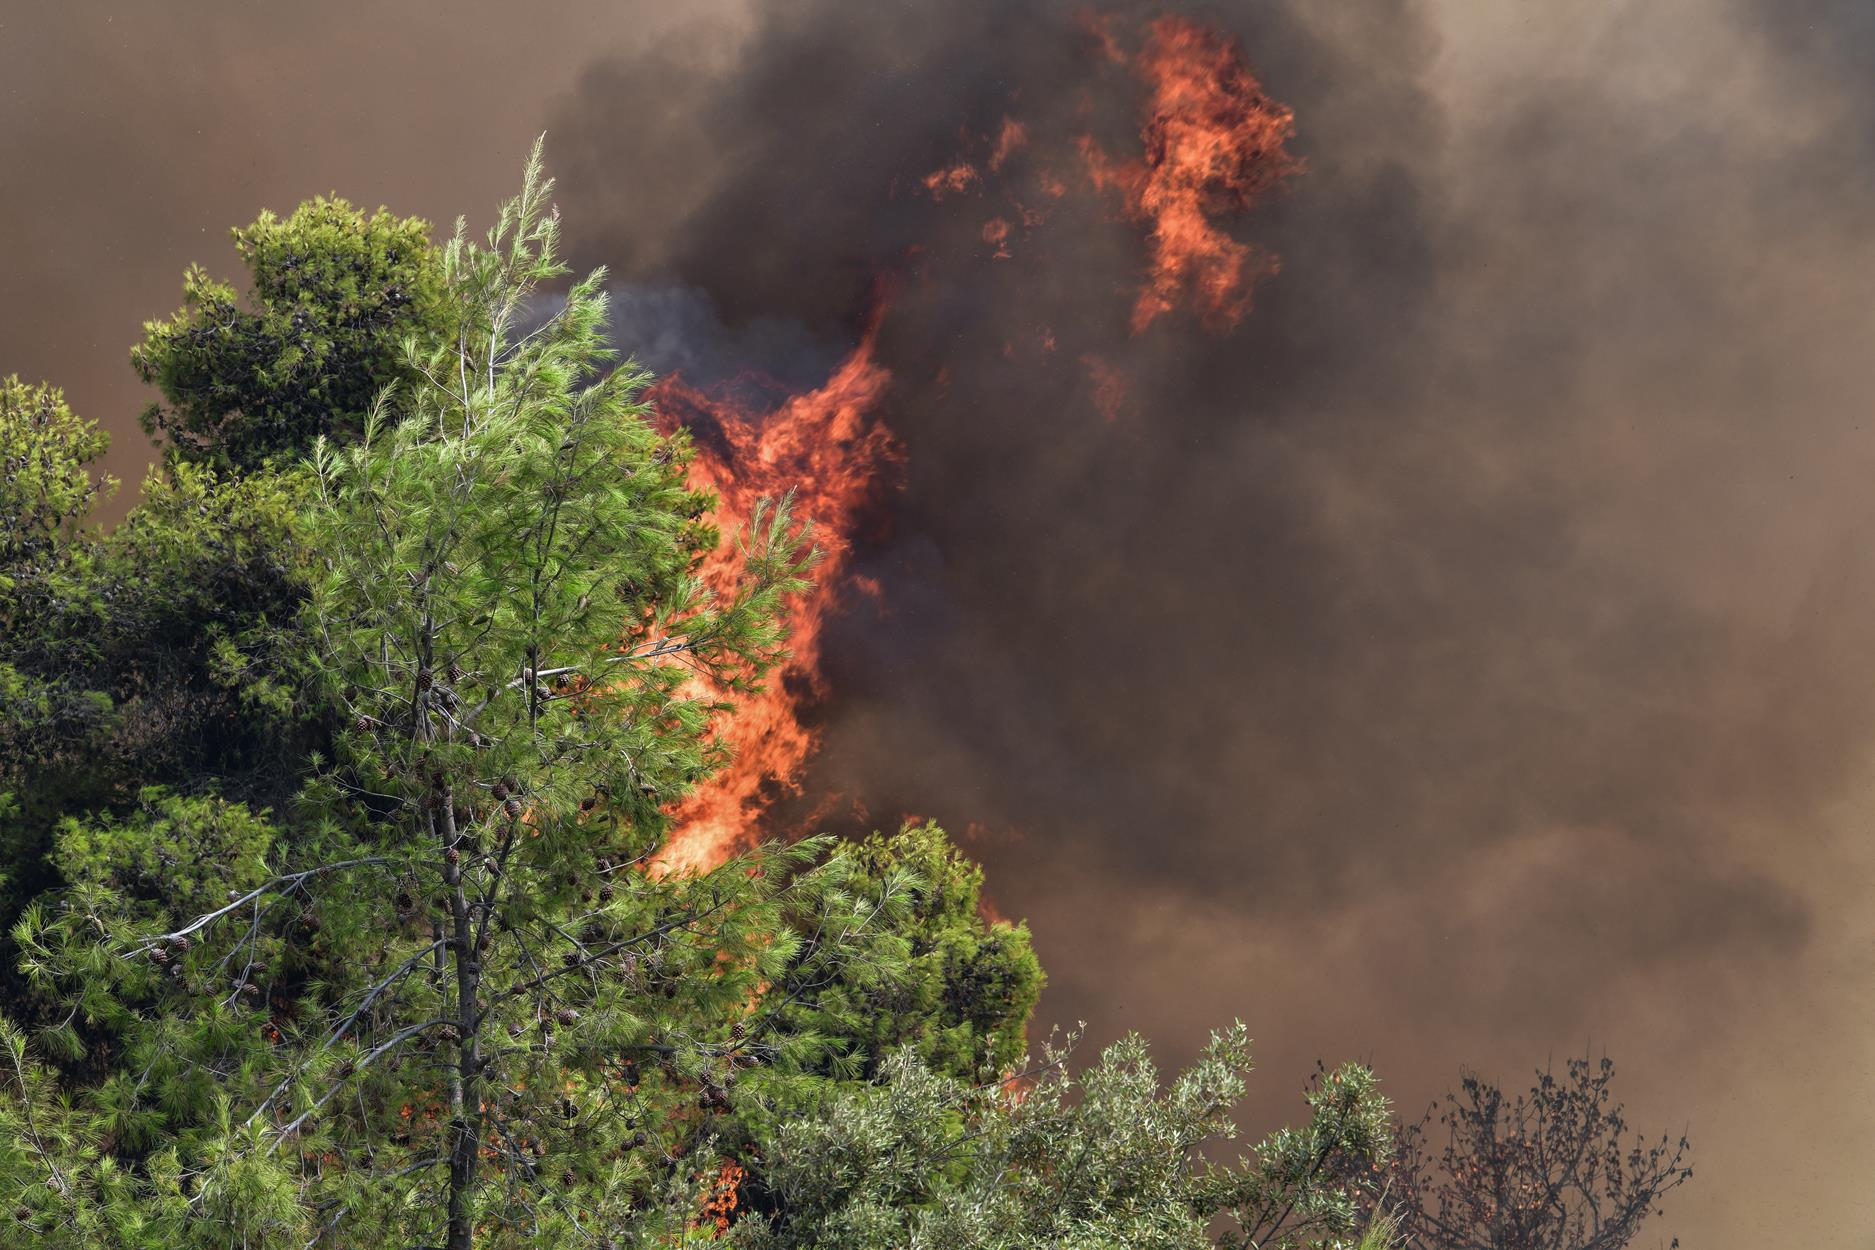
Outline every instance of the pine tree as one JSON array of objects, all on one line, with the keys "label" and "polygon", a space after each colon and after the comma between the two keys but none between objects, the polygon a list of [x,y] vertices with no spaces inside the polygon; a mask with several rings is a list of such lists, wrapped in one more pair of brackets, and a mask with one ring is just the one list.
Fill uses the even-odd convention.
[{"label": "pine tree", "polygon": [[986,919],[982,911],[983,870],[957,850],[937,824],[907,825],[892,836],[872,835],[828,867],[844,875],[840,885],[861,898],[879,900],[900,880],[917,882],[904,922],[872,931],[867,951],[848,952],[838,977],[807,999],[777,1008],[776,1029],[826,1037],[830,1042],[820,1074],[847,1080],[871,1080],[894,1052],[909,1046],[933,1072],[975,1082],[993,1079],[1011,1071],[1024,1055],[1026,1024],[1040,996],[1044,978],[1025,924]]},{"label": "pine tree", "polygon": [[[167,320],[148,322],[130,363],[164,395],[144,413],[146,429],[167,439],[165,464],[152,471],[126,521],[108,533],[79,524],[95,497],[116,483],[92,480],[89,464],[105,447],[105,435],[70,414],[56,390],[9,381],[0,387],[0,544],[0,756],[0,842],[0,929],[10,929],[24,901],[60,883],[50,857],[55,828],[65,817],[131,816],[148,786],[213,790],[254,803],[279,803],[301,786],[313,752],[328,752],[333,710],[299,677],[306,646],[295,625],[306,591],[302,554],[291,522],[306,475],[300,462],[318,435],[353,440],[380,389],[405,377],[404,342],[441,333],[441,261],[421,219],[362,213],[341,199],[306,201],[283,220],[267,213],[232,234],[250,279],[244,296],[193,266],[184,277],[184,307]],[[13,973],[12,949],[0,938],[0,983]]]},{"label": "pine tree", "polygon": [[33,575],[39,563],[73,532],[99,497],[116,487],[112,479],[93,479],[88,467],[108,448],[108,435],[72,412],[58,388],[24,383],[16,376],[0,377],[0,516],[8,520],[0,535],[0,596],[0,625],[10,630],[18,626],[16,593],[20,577]]},{"label": "pine tree", "polygon": [[[20,1132],[11,1161],[23,1229],[60,1246],[79,1232],[104,1244],[298,1245],[361,1228],[453,1249],[542,1238],[600,1244],[618,1229],[678,1222],[707,1178],[695,1120],[725,1110],[738,1070],[756,1061],[763,989],[822,979],[827,952],[802,962],[779,901],[832,939],[900,910],[898,888],[862,904],[827,875],[798,871],[827,849],[817,842],[693,878],[662,880],[644,870],[668,804],[715,763],[705,730],[719,688],[745,689],[782,655],[778,602],[801,587],[807,557],[784,500],[742,538],[749,578],[735,597],[713,602],[691,573],[702,501],[684,486],[684,446],[655,434],[637,398],[645,375],[610,365],[599,273],[574,285],[556,312],[529,327],[539,284],[556,276],[556,231],[537,157],[484,247],[457,235],[442,251],[452,334],[406,362],[421,381],[381,402],[357,446],[319,449],[302,539],[318,554],[308,618],[322,678],[352,718],[336,759],[285,815],[168,808],[167,827],[202,845],[206,820],[236,821],[257,882],[231,875],[230,900],[195,918],[133,907],[122,875],[85,870],[96,836],[69,824],[60,851],[77,881],[57,907],[34,905],[18,928],[32,984],[68,1005],[37,1046],[65,1064],[103,1048],[117,1054],[105,1080],[70,1101],[32,1096],[8,1104]],[[12,1032],[17,1092],[49,1088]]]},{"label": "pine tree", "polygon": [[356,437],[382,387],[413,380],[406,370],[405,339],[440,333],[444,327],[441,265],[423,219],[397,217],[382,208],[369,216],[340,197],[324,197],[303,203],[284,221],[267,212],[232,234],[250,281],[245,307],[233,287],[193,265],[184,276],[184,307],[166,320],[146,322],[144,341],[131,351],[132,365],[143,380],[159,387],[168,403],[152,403],[141,417],[146,431],[166,439],[172,458],[249,471],[271,459],[286,463],[304,456],[320,435],[348,441]]},{"label": "pine tree", "polygon": [[[132,815],[149,786],[218,793],[262,806],[287,801],[307,776],[311,752],[327,748],[336,709],[310,685],[306,636],[298,625],[309,573],[295,518],[306,500],[304,473],[230,475],[192,464],[176,464],[145,482],[143,500],[107,535],[68,524],[19,542],[37,549],[8,573],[9,592],[0,596],[0,793],[13,796],[0,804],[0,925],[10,930],[25,902],[61,884],[52,850],[62,820]],[[13,972],[11,946],[0,938],[0,988]],[[11,534],[32,532],[14,513],[0,517]],[[0,411],[0,440],[8,437],[9,417]],[[74,457],[66,471],[83,475],[86,465]]]},{"label": "pine tree", "polygon": [[[457,235],[442,251],[455,338],[412,366],[422,376],[388,430],[374,420],[357,448],[316,455],[324,504],[315,545],[332,553],[314,601],[320,647],[356,721],[347,761],[357,780],[392,806],[392,868],[423,902],[412,957],[432,966],[434,1002],[399,1033],[443,1062],[438,1153],[446,1163],[447,1247],[467,1250],[477,1226],[498,1220],[480,1200],[485,1150],[501,1161],[508,1186],[534,1174],[561,1089],[624,1053],[677,1054],[674,1034],[621,999],[620,961],[661,955],[664,966],[648,969],[727,1019],[758,977],[778,974],[780,952],[745,924],[752,896],[768,887],[743,864],[696,881],[656,882],[638,870],[667,805],[706,772],[707,701],[684,694],[686,676],[699,668],[730,688],[745,684],[780,658],[779,598],[804,587],[798,541],[784,504],[757,520],[745,548],[748,584],[732,601],[710,603],[684,562],[696,502],[683,483],[681,451],[655,434],[637,397],[647,377],[633,367],[608,369],[601,272],[574,285],[559,311],[530,331],[521,325],[539,283],[557,276],[556,231],[537,161],[483,249]],[[566,1158],[560,1189],[582,1190],[581,1208],[604,1211],[631,1192],[629,1177],[607,1167],[603,1152]],[[501,1209],[543,1218],[529,1192],[511,1191]],[[728,1074],[697,1067],[707,1095]],[[493,1085],[529,1091],[501,1107]],[[702,1063],[708,1046],[683,1049],[684,1061]]]},{"label": "pine tree", "polygon": [[[21,494],[19,531],[56,627],[30,635],[32,698],[79,679],[84,645],[106,660],[95,728],[56,733],[49,759],[0,758],[43,805],[34,853],[59,888],[38,891],[12,928],[22,978],[0,1023],[0,1241],[20,1248],[659,1247],[728,1240],[745,1245],[1203,1246],[1216,1219],[1240,1236],[1221,1245],[1343,1244],[1355,1210],[1320,1158],[1371,1151],[1385,1109],[1365,1071],[1344,1069],[1304,1130],[1274,1136],[1241,1168],[1211,1169],[1192,1152],[1223,1134],[1248,1061],[1239,1029],[1163,1095],[1140,1042],[1112,1050],[1077,1088],[1061,1051],[1010,1083],[1041,976],[1023,930],[978,915],[980,876],[931,826],[853,846],[813,840],[684,877],[651,870],[669,805],[721,761],[707,725],[782,658],[781,600],[802,588],[812,553],[785,500],[760,511],[740,542],[745,582],[718,600],[695,577],[710,500],[686,487],[687,444],[645,421],[643,373],[607,348],[602,273],[549,300],[558,228],[537,153],[484,245],[457,234],[434,254],[436,289],[392,369],[380,372],[388,320],[326,363],[391,383],[355,422],[308,379],[273,307],[231,356],[186,319],[150,341],[218,371],[266,356],[255,398],[177,418],[174,453],[133,520],[108,539],[72,541],[91,443],[81,425],[56,421],[47,490]],[[343,281],[298,291],[307,326],[349,305]],[[46,783],[53,764],[99,779],[74,802]],[[152,745],[167,706],[190,748]],[[109,769],[84,761],[95,743],[128,744]],[[275,750],[249,781],[228,765]],[[141,636],[153,659],[121,659]],[[153,688],[177,702],[136,705]]]}]

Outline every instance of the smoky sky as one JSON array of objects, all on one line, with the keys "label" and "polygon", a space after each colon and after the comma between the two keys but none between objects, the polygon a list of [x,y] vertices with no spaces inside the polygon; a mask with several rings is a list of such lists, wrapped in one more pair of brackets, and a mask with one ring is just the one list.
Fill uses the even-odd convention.
[{"label": "smoky sky", "polygon": [[[808,790],[852,795],[875,822],[913,811],[974,831],[999,907],[1032,920],[1053,984],[1043,1014],[1104,1037],[1137,1026],[1186,1055],[1207,1026],[1245,1015],[1279,1085],[1258,1110],[1279,1115],[1311,1053],[1371,1057],[1409,1105],[1460,1062],[1516,1077],[1548,1056],[1604,1047],[1626,1063],[1638,1121],[1695,1135],[1704,1186],[1677,1203],[1667,1230],[1707,1244],[1761,1244],[1793,1217],[1746,1180],[1777,1173],[1775,1142],[1870,1142],[1865,1116],[1791,1095],[1865,1018],[1864,957],[1839,947],[1846,881],[1868,882],[1853,819],[1874,722],[1865,412],[1867,109],[1854,75],[1869,64],[1797,18],[1690,4],[1520,20],[1409,6],[1195,6],[1181,10],[1234,33],[1272,96],[1294,107],[1305,173],[1235,226],[1282,262],[1236,331],[1211,335],[1187,316],[1133,337],[1125,319],[1145,248],[1096,197],[1074,197],[1000,261],[979,233],[996,196],[935,203],[915,189],[1009,115],[1030,126],[1031,153],[1067,150],[1080,131],[1122,148],[1138,102],[1064,6],[983,4],[775,9],[732,56],[695,75],[663,47],[590,69],[553,124],[583,245],[630,284],[704,291],[728,335],[765,318],[848,344],[888,273],[881,357],[899,382],[881,415],[906,443],[906,479],[861,560],[884,593],[846,615],[829,645],[828,745]],[[1870,1239],[1867,1202],[1823,1199],[1805,1216],[1819,1235]],[[1091,404],[1084,354],[1120,367],[1130,396],[1110,425]],[[1856,22],[1847,8],[1813,15],[1824,32]],[[681,115],[677,135],[623,119]]]},{"label": "smoky sky", "polygon": [[[0,320],[1,369],[53,374],[140,459],[125,350],[140,318],[168,311],[185,261],[230,264],[219,230],[322,190],[477,226],[513,180],[528,138],[544,128],[574,259],[612,268],[621,347],[702,382],[759,369],[801,387],[824,378],[880,306],[879,354],[895,381],[880,412],[906,453],[859,545],[858,568],[882,587],[834,622],[810,798],[841,794],[842,830],[937,817],[985,862],[997,909],[1029,920],[1051,978],[1042,1023],[1086,1021],[1096,1042],[1138,1028],[1174,1063],[1233,1016],[1250,1024],[1262,1062],[1247,1128],[1292,1118],[1314,1057],[1368,1059],[1411,1111],[1467,1066],[1513,1083],[1551,1056],[1608,1051],[1637,1125],[1692,1134],[1698,1174],[1660,1226],[1689,1246],[1874,1245],[1875,1076],[1869,1069],[1875,634],[1870,190],[1875,189],[1875,26],[1860,3],[1691,0],[1573,5],[1221,3],[1102,7],[1123,34],[1170,10],[1230,32],[1270,96],[1294,109],[1301,174],[1230,223],[1234,235],[1280,258],[1239,326],[1215,333],[1184,311],[1131,331],[1146,237],[1075,172],[1080,135],[1120,157],[1137,150],[1140,83],[1101,54],[1074,5],[1011,0],[865,4],[818,2],[698,8],[549,4],[534,25],[498,6],[351,8],[321,23],[214,8],[120,32],[83,17],[0,21],[10,61],[23,65],[0,145],[34,195],[6,197],[0,220],[21,246]],[[1025,149],[969,193],[934,201],[920,179],[986,147],[1005,115],[1029,127]],[[1074,185],[996,259],[982,227],[1027,202],[1045,169]],[[1125,378],[1126,397],[1106,419],[1090,359]]]}]

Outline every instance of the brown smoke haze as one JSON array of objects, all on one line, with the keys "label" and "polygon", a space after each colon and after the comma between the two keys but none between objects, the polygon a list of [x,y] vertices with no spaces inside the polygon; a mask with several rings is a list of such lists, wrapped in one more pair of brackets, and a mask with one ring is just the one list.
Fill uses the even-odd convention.
[{"label": "brown smoke haze", "polygon": [[[141,320],[173,309],[186,262],[233,269],[225,228],[323,191],[480,227],[543,128],[577,260],[613,266],[626,349],[704,381],[750,366],[810,386],[854,343],[882,278],[893,292],[876,350],[896,382],[879,414],[903,444],[905,472],[854,557],[880,588],[828,628],[823,749],[805,786],[887,822],[914,811],[972,835],[1000,911],[1029,919],[1050,978],[1044,1022],[1087,1020],[1094,1041],[1137,1027],[1173,1062],[1236,1015],[1261,1040],[1254,1129],[1294,1117],[1314,1057],[1368,1059],[1411,1113],[1468,1066],[1515,1086],[1539,1063],[1587,1048],[1614,1055],[1634,1123],[1692,1135],[1697,1174],[1658,1227],[1689,1247],[1875,1246],[1875,841],[1875,77],[1875,12],[1855,0],[1619,0],[1544,6],[1469,0],[1100,5],[1122,34],[1169,10],[1232,34],[1269,96],[1293,109],[1302,173],[1231,224],[1234,235],[1281,260],[1236,328],[1213,333],[1184,310],[1132,332],[1145,241],[1084,183],[997,258],[983,229],[1002,189],[938,200],[917,188],[1012,116],[1028,129],[1011,188],[1088,133],[1116,152],[1137,141],[1136,85],[1065,2],[538,4],[0,6],[1,370],[48,378],[118,435],[110,467],[134,481],[148,457],[126,353]],[[1108,421],[1090,356],[1126,383]]]}]

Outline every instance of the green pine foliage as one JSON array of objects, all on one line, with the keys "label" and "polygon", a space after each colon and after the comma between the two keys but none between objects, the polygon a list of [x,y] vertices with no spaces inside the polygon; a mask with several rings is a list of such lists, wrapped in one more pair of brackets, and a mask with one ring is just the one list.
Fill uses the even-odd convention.
[{"label": "green pine foliage", "polygon": [[54,858],[63,879],[76,887],[106,888],[127,912],[171,925],[218,908],[229,889],[246,893],[265,879],[275,852],[276,831],[265,815],[215,795],[178,795],[155,786],[142,792],[137,809],[125,819],[105,811],[86,818],[67,815],[57,831]]},{"label": "green pine foliage", "polygon": [[0,981],[0,1244],[25,1250],[638,1246],[1352,1246],[1358,1208],[1320,1161],[1380,1151],[1385,1108],[1364,1070],[1344,1068],[1318,1088],[1308,1126],[1273,1136],[1234,1168],[1210,1165],[1249,1066],[1241,1028],[1164,1090],[1140,1041],[1124,1042],[1078,1079],[1063,1049],[1028,1067],[1023,1034],[1043,980],[1025,928],[984,917],[981,873],[930,824],[860,843],[774,846],[705,874],[664,876],[651,867],[671,805],[723,761],[710,723],[784,658],[783,602],[804,588],[814,553],[784,498],[737,535],[745,579],[718,597],[697,578],[711,500],[687,487],[688,444],[647,421],[644,373],[609,349],[602,272],[551,298],[558,228],[537,154],[487,240],[430,246],[421,224],[323,199],[236,233],[254,280],[250,308],[192,269],[183,313],[150,327],[135,364],[168,398],[147,418],[171,448],[128,521],[107,535],[82,528],[102,439],[43,387],[0,386],[8,598],[0,614],[0,823],[9,980]]},{"label": "green pine foliage", "polygon": [[[296,798],[291,836],[267,837],[256,812],[233,840],[177,832],[229,814],[151,801],[136,826],[65,822],[56,858],[72,882],[55,905],[29,905],[14,932],[32,990],[65,1009],[34,1038],[43,1059],[85,1076],[56,1107],[20,1101],[70,1152],[28,1149],[11,1183],[36,1197],[54,1168],[68,1181],[50,1207],[22,1201],[21,1230],[54,1245],[81,1229],[98,1244],[289,1245],[368,1234],[424,1244],[547,1245],[612,1228],[683,1237],[711,1177],[708,1120],[727,1114],[738,1072],[759,1062],[808,1061],[800,1039],[773,1040],[765,991],[791,999],[825,979],[846,934],[901,916],[906,889],[889,882],[862,900],[841,887],[847,873],[806,871],[827,847],[813,842],[694,878],[663,880],[643,869],[661,831],[661,808],[714,763],[705,730],[716,699],[684,692],[697,670],[745,688],[782,656],[778,601],[799,588],[808,557],[783,505],[743,539],[750,577],[740,593],[716,602],[690,573],[698,501],[683,485],[682,450],[644,422],[638,371],[610,367],[597,277],[575,286],[557,315],[525,331],[515,326],[540,280],[557,273],[545,186],[535,168],[484,248],[457,239],[443,253],[458,325],[451,341],[410,363],[425,381],[382,405],[360,445],[318,452],[299,549],[319,552],[305,613],[322,683],[352,719],[328,768]],[[190,919],[139,908],[138,890],[167,853],[182,881],[228,858],[227,902]],[[785,912],[827,940],[804,954],[781,916]],[[18,1089],[46,1088],[19,1049]]]},{"label": "green pine foliage", "polygon": [[403,349],[406,338],[428,336],[437,328],[443,279],[426,221],[378,212],[368,215],[336,196],[305,202],[284,222],[268,212],[232,234],[250,281],[246,308],[235,289],[194,266],[184,276],[184,307],[167,320],[145,323],[145,339],[130,354],[139,377],[161,389],[167,404],[152,404],[143,415],[144,429],[167,440],[175,457],[250,470],[268,459],[304,456],[317,437],[354,438],[383,386],[409,380]]},{"label": "green pine foliage", "polygon": [[72,413],[58,388],[23,383],[17,376],[0,377],[0,515],[9,519],[0,536],[0,624],[11,630],[19,623],[19,603],[14,597],[20,580],[42,572],[41,563],[71,536],[98,498],[116,486],[109,478],[93,479],[88,466],[108,449],[108,434]]},{"label": "green pine foliage", "polygon": [[15,798],[0,814],[0,920],[10,927],[25,902],[61,882],[50,856],[54,830],[66,816],[130,811],[148,785],[217,792],[264,805],[285,802],[308,773],[310,753],[324,749],[335,722],[333,710],[312,688],[307,639],[298,622],[305,595],[306,564],[295,529],[307,486],[304,474],[222,475],[207,467],[179,464],[168,474],[151,476],[142,503],[109,535],[77,534],[46,553],[32,573],[16,579],[12,616],[0,638],[0,790]]},{"label": "green pine foliage", "polygon": [[[0,500],[6,550],[0,561],[0,773],[0,935],[9,931],[27,902],[63,884],[51,855],[56,829],[67,817],[129,816],[147,786],[218,793],[243,802],[279,807],[300,788],[318,757],[330,755],[336,712],[310,681],[310,644],[299,625],[310,571],[297,527],[311,477],[293,457],[321,434],[355,437],[364,413],[385,383],[401,378],[404,343],[436,333],[441,261],[420,220],[363,214],[336,199],[310,201],[283,221],[268,214],[234,235],[252,280],[247,304],[194,268],[185,278],[185,308],[168,321],[150,324],[132,363],[170,402],[146,412],[147,427],[171,441],[166,466],[149,477],[127,520],[107,535],[82,527],[84,514],[113,481],[93,481],[89,466],[104,449],[106,436],[71,415],[55,389],[0,383],[0,445],[7,468]],[[0,986],[16,972],[8,938],[0,936]]]},{"label": "green pine foliage", "polygon": [[[441,1062],[438,1156],[436,1203],[447,1209],[446,1245],[467,1246],[476,1231],[525,1230],[642,1200],[641,1179],[612,1160],[603,1140],[567,1152],[554,1206],[537,1201],[525,1149],[559,1126],[565,1087],[607,1080],[606,1060],[637,1051],[670,1059],[708,1095],[728,1080],[727,1060],[700,1038],[675,1042],[669,1005],[654,1014],[629,1004],[618,961],[656,953],[677,1004],[721,1019],[785,969],[790,946],[746,927],[755,901],[785,874],[738,863],[697,881],[659,882],[636,869],[655,847],[664,809],[714,763],[705,733],[714,701],[685,692],[697,670],[733,687],[750,683],[782,657],[781,598],[801,590],[808,557],[784,505],[757,519],[743,546],[748,578],[736,596],[715,602],[687,568],[696,501],[683,482],[683,448],[656,434],[638,397],[647,377],[633,366],[612,367],[600,273],[574,284],[558,312],[531,330],[520,325],[540,282],[557,276],[556,224],[536,161],[483,248],[458,235],[442,250],[455,332],[410,366],[423,380],[375,412],[360,445],[315,456],[321,485],[312,541],[326,555],[311,614],[326,674],[353,719],[334,796],[350,785],[379,796],[388,809],[374,849],[432,914],[414,940],[442,974],[436,992],[394,1036]],[[481,1179],[497,1173],[509,1191],[498,1204]],[[504,1106],[495,1090],[526,1090]]]},{"label": "green pine foliage", "polygon": [[[882,898],[889,882],[907,875],[919,883],[906,922],[874,933],[872,948],[847,961],[838,978],[809,1001],[787,1005],[780,1014],[781,1029],[832,1039],[823,1073],[845,1079],[872,1080],[892,1053],[909,1046],[932,1072],[967,1080],[989,1080],[1013,1069],[1025,1051],[1025,1025],[1038,999],[1044,979],[1026,925],[984,919],[981,902],[983,871],[953,846],[937,824],[908,825],[892,838],[875,835],[838,861],[844,887],[863,898]],[[905,968],[905,975],[884,976],[877,968]]]},{"label": "green pine foliage", "polygon": [[771,1142],[784,1125],[819,1117],[850,1089],[878,1081],[892,1058],[903,1050],[930,1072],[974,1084],[999,1079],[1022,1065],[1027,1025],[1044,979],[1025,926],[986,919],[980,906],[982,871],[952,846],[940,827],[926,823],[844,846],[817,869],[819,887],[838,889],[870,923],[827,931],[817,913],[785,902],[778,920],[799,944],[783,977],[763,995],[763,1032],[754,1037],[764,1061],[744,1074],[730,1115],[710,1128],[719,1147],[743,1174],[733,1196],[740,1210],[754,1219],[779,1216],[786,1201],[767,1171]]}]

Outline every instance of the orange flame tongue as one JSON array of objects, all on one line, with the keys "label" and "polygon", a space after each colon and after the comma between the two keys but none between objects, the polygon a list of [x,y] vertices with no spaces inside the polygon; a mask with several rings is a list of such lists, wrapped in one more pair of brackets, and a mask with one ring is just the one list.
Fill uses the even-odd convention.
[{"label": "orange flame tongue", "polygon": [[[875,356],[876,316],[871,329],[821,387],[771,406],[666,379],[649,396],[670,425],[711,425],[721,436],[700,441],[691,481],[718,494],[717,520],[727,535],[747,525],[756,502],[795,490],[799,516],[812,521],[823,556],[812,590],[790,608],[791,657],[759,695],[744,697],[715,731],[733,748],[733,761],[672,811],[673,833],[657,859],[660,872],[708,869],[764,836],[791,832],[764,826],[777,801],[801,793],[803,768],[818,748],[818,732],[804,716],[823,695],[822,629],[847,590],[869,587],[853,575],[851,542],[864,509],[901,458],[898,443],[873,414],[892,377]],[[1232,238],[1222,224],[1301,167],[1283,146],[1293,131],[1291,111],[1266,97],[1235,40],[1185,18],[1166,16],[1147,25],[1143,48],[1129,55],[1107,20],[1088,19],[1108,61],[1128,66],[1146,88],[1139,158],[1111,158],[1088,136],[1078,142],[1093,187],[1118,193],[1124,220],[1145,228],[1150,259],[1130,317],[1134,334],[1187,302],[1207,328],[1225,331],[1247,312],[1253,283],[1276,269],[1275,257]],[[965,135],[978,160],[959,160],[922,178],[920,190],[933,201],[988,195],[991,176],[1020,180],[1049,202],[1069,194],[1052,161],[1017,157],[1039,141],[1021,121],[1005,116],[996,135]],[[1050,215],[1030,196],[1011,200],[981,224],[982,256],[1012,260],[1023,237]],[[1111,422],[1130,407],[1126,374],[1101,351],[1078,352],[1095,406]],[[707,557],[702,574],[719,594],[728,594],[741,570],[727,545]],[[1053,329],[1042,328],[1039,339],[1045,356],[1058,348]],[[944,366],[934,385],[944,386],[951,371]]]},{"label": "orange flame tongue", "polygon": [[1154,21],[1134,68],[1150,89],[1142,160],[1115,163],[1089,137],[1080,141],[1090,176],[1097,186],[1120,191],[1128,217],[1150,226],[1151,261],[1131,319],[1135,333],[1175,307],[1187,292],[1204,323],[1211,329],[1227,329],[1249,309],[1251,283],[1277,269],[1274,257],[1233,239],[1213,220],[1214,216],[1242,211],[1300,166],[1283,146],[1293,132],[1293,113],[1269,99],[1247,67],[1239,44],[1188,19],[1168,16]]},{"label": "orange flame tongue", "polygon": [[[721,446],[701,445],[691,468],[691,482],[720,496],[715,518],[726,537],[746,526],[757,501],[795,491],[797,515],[813,523],[815,542],[822,552],[814,587],[789,608],[790,657],[759,694],[743,697],[717,731],[733,748],[733,760],[673,810],[673,833],[657,858],[662,871],[706,870],[760,840],[762,817],[781,796],[800,792],[800,772],[819,744],[804,714],[825,689],[820,672],[822,626],[849,586],[853,532],[881,480],[901,460],[897,442],[870,414],[890,383],[890,373],[875,360],[876,323],[824,384],[764,413],[721,392],[706,393],[673,378],[658,382],[649,397],[665,420],[684,424],[708,414],[721,430]],[[741,571],[732,546],[726,542],[706,558],[701,575],[719,595],[728,595]]]}]

